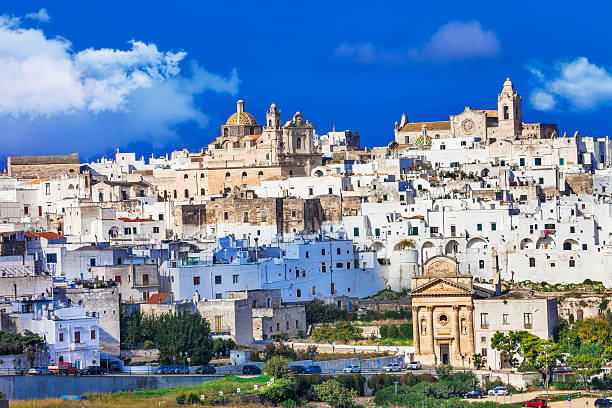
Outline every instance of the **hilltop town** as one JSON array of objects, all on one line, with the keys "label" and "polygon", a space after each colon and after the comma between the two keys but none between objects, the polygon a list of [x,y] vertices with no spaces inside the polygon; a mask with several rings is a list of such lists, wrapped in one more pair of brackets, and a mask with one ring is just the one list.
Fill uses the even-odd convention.
[{"label": "hilltop town", "polygon": [[[92,162],[82,162],[77,153],[51,156],[9,156],[0,184],[0,331],[18,334],[36,333],[45,345],[30,358],[19,352],[0,361],[0,369],[27,370],[36,366],[106,367],[129,370],[130,362],[167,365],[205,366],[214,355],[196,356],[191,349],[167,351],[138,328],[163,316],[195,315],[210,330],[207,338],[228,342],[216,357],[232,354],[227,366],[242,367],[257,362],[255,353],[276,342],[322,345],[337,342],[321,330],[327,322],[368,321],[353,338],[337,341],[380,351],[390,324],[382,315],[391,311],[406,335],[382,350],[429,367],[449,366],[498,371],[512,368],[512,362],[492,342],[496,333],[525,332],[547,341],[556,337],[559,327],[608,312],[608,288],[612,287],[612,140],[583,136],[579,131],[559,129],[556,124],[525,122],[520,93],[507,78],[498,90],[491,90],[490,104],[415,123],[406,113],[379,138],[381,146],[363,147],[357,130],[322,132],[305,112],[283,113],[280,106],[256,107],[250,114],[242,99],[220,128],[219,136],[199,151],[177,150],[166,156],[145,158],[126,151]],[[336,319],[314,320],[313,307],[339,313]]]}]

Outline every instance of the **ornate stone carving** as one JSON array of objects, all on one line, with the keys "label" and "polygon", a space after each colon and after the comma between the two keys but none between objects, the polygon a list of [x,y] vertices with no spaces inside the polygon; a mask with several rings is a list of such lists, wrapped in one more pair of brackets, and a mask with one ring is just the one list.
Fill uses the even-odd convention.
[{"label": "ornate stone carving", "polygon": [[471,119],[467,119],[463,121],[462,125],[463,131],[467,134],[472,134],[474,131],[476,127],[474,123]]},{"label": "ornate stone carving", "polygon": [[436,261],[427,266],[426,271],[426,275],[443,276],[451,276],[456,274],[456,266],[449,262],[443,261]]}]

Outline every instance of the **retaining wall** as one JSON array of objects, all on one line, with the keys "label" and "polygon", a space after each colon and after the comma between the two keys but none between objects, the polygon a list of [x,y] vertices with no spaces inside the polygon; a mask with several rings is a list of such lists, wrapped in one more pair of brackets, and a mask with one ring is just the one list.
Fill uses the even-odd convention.
[{"label": "retaining wall", "polygon": [[0,375],[0,391],[4,392],[9,400],[39,399],[48,398],[57,398],[63,395],[81,395],[91,393],[109,393],[123,391],[172,388],[174,387],[199,385],[205,382],[214,380],[221,376],[179,375],[118,375],[96,376],[60,376],[56,375],[38,376],[29,376]]}]

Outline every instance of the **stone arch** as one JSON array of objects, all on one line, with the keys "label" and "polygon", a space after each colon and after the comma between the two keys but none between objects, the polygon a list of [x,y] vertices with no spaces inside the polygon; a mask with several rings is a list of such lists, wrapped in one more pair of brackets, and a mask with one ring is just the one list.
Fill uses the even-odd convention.
[{"label": "stone arch", "polygon": [[115,226],[114,226],[110,228],[108,232],[109,238],[117,238],[119,234],[119,228]]},{"label": "stone arch", "polygon": [[525,238],[521,240],[520,244],[520,248],[521,250],[526,249],[532,249],[533,247],[533,240],[530,238]]},{"label": "stone arch", "polygon": [[579,244],[576,240],[572,239],[568,239],[564,241],[563,246],[563,250],[577,250],[579,246]]},{"label": "stone arch", "polygon": [[467,249],[485,249],[487,244],[487,241],[483,238],[479,237],[475,237],[471,239],[470,239],[467,244]]},{"label": "stone arch", "polygon": [[445,254],[448,255],[453,255],[459,252],[460,248],[459,242],[455,240],[450,240],[446,245],[445,250]]},{"label": "stone arch", "polygon": [[263,179],[264,175],[263,171],[259,171],[258,173],[258,177],[260,180]]},{"label": "stone arch", "polygon": [[247,178],[247,172],[244,172],[243,170],[242,175],[242,180],[246,180]]},{"label": "stone arch", "polygon": [[370,244],[370,249],[376,252],[377,253],[377,257],[382,257],[378,254],[383,254],[384,252],[385,246],[382,242],[377,240],[378,241],[373,241],[371,245]]},{"label": "stone arch", "polygon": [[302,148],[302,140],[299,136],[296,140],[296,149],[299,150]]},{"label": "stone arch", "polygon": [[556,244],[554,240],[549,236],[545,236],[547,237],[542,237],[537,240],[536,245],[536,249],[552,249],[556,248]]},{"label": "stone arch", "polygon": [[314,174],[317,177],[322,177],[324,175],[322,170],[320,169],[319,169],[315,171]]},{"label": "stone arch", "polygon": [[421,257],[423,261],[424,261],[431,257],[435,255],[435,248],[434,244],[430,241],[427,241],[422,245],[421,250]]}]

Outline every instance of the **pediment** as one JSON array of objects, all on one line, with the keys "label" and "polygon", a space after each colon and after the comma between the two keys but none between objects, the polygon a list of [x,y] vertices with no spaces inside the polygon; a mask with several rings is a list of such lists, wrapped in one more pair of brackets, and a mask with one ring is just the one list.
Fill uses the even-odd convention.
[{"label": "pediment", "polygon": [[470,288],[449,280],[439,278],[428,282],[416,288],[411,291],[412,296],[472,296],[475,292]]}]

